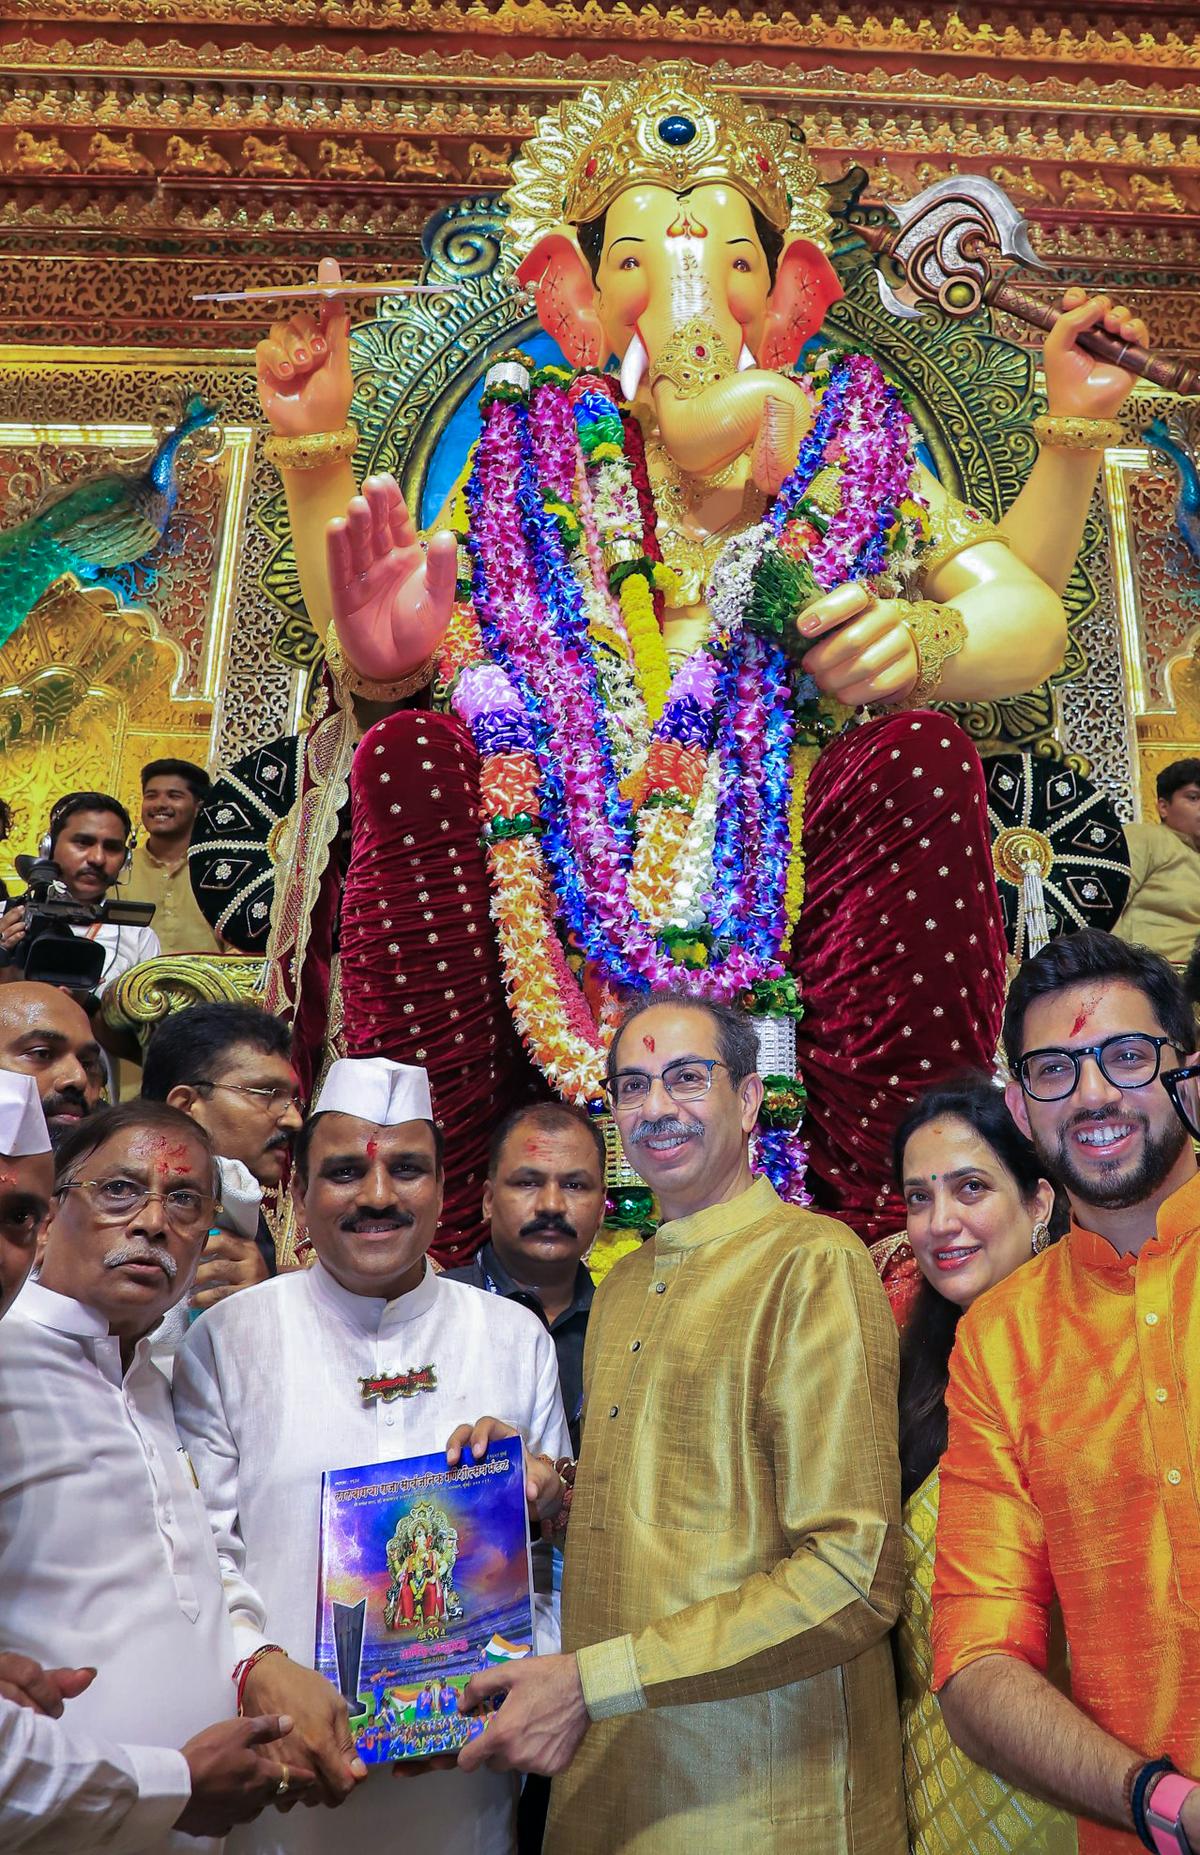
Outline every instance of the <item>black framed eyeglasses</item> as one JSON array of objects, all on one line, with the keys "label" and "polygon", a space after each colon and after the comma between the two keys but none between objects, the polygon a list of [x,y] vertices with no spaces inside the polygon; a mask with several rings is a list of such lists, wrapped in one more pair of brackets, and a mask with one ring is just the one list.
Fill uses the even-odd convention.
[{"label": "black framed eyeglasses", "polygon": [[1137,1090],[1147,1086],[1159,1077],[1163,1050],[1178,1048],[1169,1037],[1140,1033],[1125,1033],[1111,1036],[1093,1045],[1074,1049],[1046,1048],[1027,1052],[1018,1063],[1018,1079],[1024,1092],[1034,1100],[1045,1102],[1068,1099],[1078,1087],[1083,1059],[1091,1057],[1109,1084],[1123,1090]]},{"label": "black framed eyeglasses", "polygon": [[1162,1073],[1161,1081],[1178,1116],[1194,1139],[1200,1142],[1200,1064],[1190,1064]]},{"label": "black framed eyeglasses", "polygon": [[681,1058],[666,1065],[662,1071],[653,1074],[639,1070],[622,1071],[604,1085],[614,1107],[625,1108],[635,1106],[647,1099],[654,1081],[661,1080],[668,1095],[675,1101],[694,1100],[708,1093],[711,1087],[713,1071],[719,1067],[729,1067],[718,1059]]}]

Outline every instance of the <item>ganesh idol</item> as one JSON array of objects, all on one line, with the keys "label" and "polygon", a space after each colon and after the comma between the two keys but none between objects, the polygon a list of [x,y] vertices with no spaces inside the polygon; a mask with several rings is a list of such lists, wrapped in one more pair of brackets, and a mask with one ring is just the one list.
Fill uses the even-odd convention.
[{"label": "ganesh idol", "polygon": [[485,379],[480,437],[439,520],[421,537],[391,477],[353,483],[347,322],[336,305],[277,324],[259,350],[259,376],[310,618],[326,640],[326,674],[274,917],[267,1004],[293,1016],[312,1065],[331,1031],[348,1055],[380,1054],[429,1068],[449,1159],[439,1258],[459,1260],[482,1240],[479,1206],[491,1126],[524,1091],[543,1089],[600,1112],[607,1041],[627,999],[666,986],[745,1009],[755,1020],[767,1090],[755,1161],[785,1196],[833,1210],[869,1240],[903,1221],[888,1184],[891,1129],[915,1094],[949,1072],[992,1063],[1004,990],[1005,952],[978,756],[939,704],[1028,691],[1059,666],[1067,637],[1060,594],[1073,564],[1109,421],[1133,383],[1077,350],[1077,334],[1096,323],[1138,342],[1147,332],[1124,308],[1072,291],[1045,348],[1049,411],[1030,480],[998,526],[952,498],[915,457],[916,433],[899,395],[872,356],[823,351],[815,336],[841,289],[828,257],[827,199],[796,131],[711,86],[697,67],[674,63],[559,105],[516,160],[505,225],[514,265],[563,364],[502,353]]}]

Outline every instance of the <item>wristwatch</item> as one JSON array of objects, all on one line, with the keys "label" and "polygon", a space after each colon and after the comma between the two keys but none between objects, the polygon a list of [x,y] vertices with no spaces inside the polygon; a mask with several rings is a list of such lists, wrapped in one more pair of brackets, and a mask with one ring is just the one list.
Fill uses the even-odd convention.
[{"label": "wristwatch", "polygon": [[1144,1820],[1157,1855],[1194,1855],[1181,1821],[1181,1815],[1185,1800],[1192,1791],[1200,1787],[1195,1780],[1175,1771],[1168,1771],[1156,1780],[1144,1804]]}]

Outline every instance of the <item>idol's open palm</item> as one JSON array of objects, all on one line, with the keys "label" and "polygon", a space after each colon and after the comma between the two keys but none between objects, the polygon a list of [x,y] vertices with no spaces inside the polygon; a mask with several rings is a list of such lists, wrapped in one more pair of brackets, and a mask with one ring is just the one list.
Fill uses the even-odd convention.
[{"label": "idol's open palm", "polygon": [[355,669],[368,678],[395,681],[420,665],[440,643],[449,622],[455,592],[457,544],[453,534],[433,536],[426,551],[418,537],[399,487],[390,475],[369,478],[343,518],[330,523],[327,533],[327,561],[333,618],[343,650]]}]

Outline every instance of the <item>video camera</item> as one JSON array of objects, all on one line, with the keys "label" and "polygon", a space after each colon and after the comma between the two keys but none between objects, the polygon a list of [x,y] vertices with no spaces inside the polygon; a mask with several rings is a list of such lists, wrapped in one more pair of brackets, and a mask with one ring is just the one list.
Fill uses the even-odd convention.
[{"label": "video camera", "polygon": [[50,858],[22,856],[15,858],[15,868],[26,885],[25,893],[8,903],[25,909],[25,932],[3,957],[7,964],[19,967],[27,980],[48,984],[78,994],[95,995],[104,969],[106,949],[73,930],[105,923],[120,926],[147,926],[155,913],[154,905],[113,899],[91,904],[78,902],[71,894],[56,863]]}]

